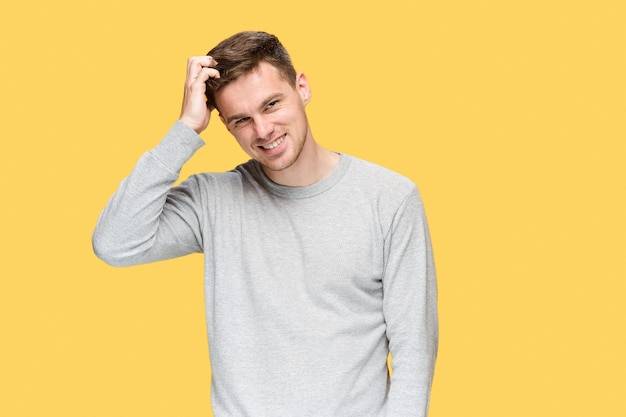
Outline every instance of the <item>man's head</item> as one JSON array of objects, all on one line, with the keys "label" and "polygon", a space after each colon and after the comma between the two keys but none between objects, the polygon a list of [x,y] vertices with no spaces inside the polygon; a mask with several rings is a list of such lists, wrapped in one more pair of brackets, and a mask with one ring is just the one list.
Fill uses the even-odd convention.
[{"label": "man's head", "polygon": [[276,36],[263,32],[256,32],[249,31],[236,34],[222,41],[207,53],[218,62],[216,68],[220,73],[220,78],[210,78],[207,82],[206,96],[208,105],[216,109],[215,93],[236,79],[257,69],[262,62],[266,62],[276,68],[282,78],[295,88],[296,80],[296,71],[286,50]]}]

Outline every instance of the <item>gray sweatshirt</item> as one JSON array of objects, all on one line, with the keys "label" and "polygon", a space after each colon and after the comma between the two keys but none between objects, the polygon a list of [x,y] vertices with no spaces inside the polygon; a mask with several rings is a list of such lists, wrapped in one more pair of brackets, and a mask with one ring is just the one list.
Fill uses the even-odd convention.
[{"label": "gray sweatshirt", "polygon": [[[269,181],[256,161],[250,161],[229,172],[197,174],[175,187],[181,167],[203,143],[197,133],[178,121],[159,144],[141,157],[130,176],[124,179],[102,213],[93,236],[94,253],[110,265],[123,266],[151,262],[193,253],[204,253],[206,315],[212,373],[212,404],[215,417],[384,417],[426,416],[437,348],[438,330],[436,280],[428,229],[419,193],[411,181],[386,169],[344,154],[333,172],[322,181],[307,187],[285,187]],[[390,378],[386,361],[391,352],[393,373]]]}]

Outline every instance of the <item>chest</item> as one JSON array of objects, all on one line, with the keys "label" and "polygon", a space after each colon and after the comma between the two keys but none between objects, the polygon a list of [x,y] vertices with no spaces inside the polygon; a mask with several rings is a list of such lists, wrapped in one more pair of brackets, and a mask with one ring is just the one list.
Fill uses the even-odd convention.
[{"label": "chest", "polygon": [[242,293],[257,304],[260,299],[267,307],[279,299],[282,305],[292,303],[295,310],[309,306],[332,305],[333,310],[338,306],[351,311],[376,308],[382,298],[382,277],[384,270],[384,238],[375,206],[365,199],[341,197],[294,200],[270,198],[251,195],[217,213],[209,249],[216,273],[214,286],[229,293]]}]

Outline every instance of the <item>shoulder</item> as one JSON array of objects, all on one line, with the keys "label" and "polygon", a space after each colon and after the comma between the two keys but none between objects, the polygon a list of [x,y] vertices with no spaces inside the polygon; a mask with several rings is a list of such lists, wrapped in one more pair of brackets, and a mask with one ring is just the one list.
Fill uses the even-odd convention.
[{"label": "shoulder", "polygon": [[223,192],[227,193],[240,192],[247,184],[256,183],[257,169],[252,160],[239,165],[229,171],[223,172],[205,172],[193,174],[180,184],[182,186],[193,187],[202,190],[207,190],[215,192]]},{"label": "shoulder", "polygon": [[419,220],[422,216],[423,207],[417,185],[409,178],[390,169],[371,162],[350,156],[350,166],[346,175],[346,185],[344,189],[351,199],[365,206],[371,207],[372,212],[376,214],[383,236],[387,236],[394,222],[402,218],[412,222]]},{"label": "shoulder", "polygon": [[403,199],[410,194],[417,192],[417,186],[411,179],[390,169],[374,163],[353,156],[349,156],[350,160],[350,166],[348,173],[350,180],[363,185],[373,195],[379,195],[394,200]]},{"label": "shoulder", "polygon": [[222,188],[235,186],[242,183],[242,176],[237,167],[230,171],[222,172],[203,172],[192,174],[184,180],[181,183],[178,187],[184,187],[204,189]]}]

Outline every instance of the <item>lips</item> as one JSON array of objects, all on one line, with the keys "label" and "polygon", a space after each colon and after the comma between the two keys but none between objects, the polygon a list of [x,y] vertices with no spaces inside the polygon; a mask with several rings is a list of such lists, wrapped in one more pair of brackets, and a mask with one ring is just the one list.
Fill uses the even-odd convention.
[{"label": "lips", "polygon": [[259,146],[265,150],[270,150],[275,148],[279,146],[285,139],[285,135],[282,136],[276,140],[266,145],[261,145]]}]

